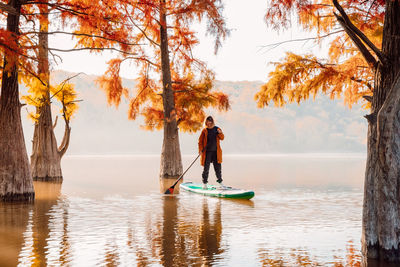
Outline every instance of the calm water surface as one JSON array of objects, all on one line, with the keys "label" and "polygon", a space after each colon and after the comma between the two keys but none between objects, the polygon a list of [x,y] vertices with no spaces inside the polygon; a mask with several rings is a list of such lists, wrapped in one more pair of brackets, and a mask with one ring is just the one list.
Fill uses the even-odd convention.
[{"label": "calm water surface", "polygon": [[[223,170],[224,183],[235,187],[255,189],[255,197],[251,200],[224,200],[183,192],[176,196],[161,195],[157,176],[159,169],[159,156],[68,156],[63,161],[64,182],[60,184],[35,182],[36,200],[34,204],[0,204],[0,266],[29,266],[33,265],[66,266],[294,266],[357,266],[360,262],[361,219],[365,155],[262,155],[236,156],[232,155],[224,157]],[[197,163],[185,176],[186,181],[201,182],[201,168]],[[184,167],[189,165],[195,156],[185,156]],[[215,175],[210,171],[210,182],[215,182]]]}]

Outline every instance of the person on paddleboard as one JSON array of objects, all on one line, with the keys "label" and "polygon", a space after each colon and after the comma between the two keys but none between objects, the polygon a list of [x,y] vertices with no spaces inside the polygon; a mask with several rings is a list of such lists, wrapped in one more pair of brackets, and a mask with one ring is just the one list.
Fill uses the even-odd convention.
[{"label": "person on paddleboard", "polygon": [[199,149],[199,154],[201,154],[201,165],[204,166],[202,175],[203,185],[203,189],[207,189],[208,178],[209,172],[210,163],[213,163],[214,168],[217,179],[217,181],[223,189],[221,168],[222,158],[222,151],[220,145],[220,140],[224,140],[224,135],[221,129],[214,124],[214,119],[210,116],[208,116],[205,122],[206,128],[202,130],[199,139],[198,143]]}]

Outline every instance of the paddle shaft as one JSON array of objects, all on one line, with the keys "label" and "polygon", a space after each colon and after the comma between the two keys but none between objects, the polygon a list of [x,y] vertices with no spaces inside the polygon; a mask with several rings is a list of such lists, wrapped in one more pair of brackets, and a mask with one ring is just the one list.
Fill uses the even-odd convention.
[{"label": "paddle shaft", "polygon": [[172,188],[174,188],[176,185],[183,177],[186,173],[192,166],[195,163],[202,153],[203,152],[201,152],[190,165],[185,171],[177,180],[171,187]]}]

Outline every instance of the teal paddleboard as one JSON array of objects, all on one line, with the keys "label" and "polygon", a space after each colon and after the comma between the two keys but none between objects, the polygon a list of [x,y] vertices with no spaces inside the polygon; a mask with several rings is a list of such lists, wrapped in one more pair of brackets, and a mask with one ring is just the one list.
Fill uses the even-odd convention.
[{"label": "teal paddleboard", "polygon": [[250,199],[255,196],[254,191],[248,190],[239,189],[230,187],[224,187],[222,188],[218,186],[208,185],[207,184],[207,189],[203,189],[203,184],[199,183],[185,182],[187,183],[184,183],[180,184],[180,188],[187,191],[214,197],[224,198],[245,199]]}]

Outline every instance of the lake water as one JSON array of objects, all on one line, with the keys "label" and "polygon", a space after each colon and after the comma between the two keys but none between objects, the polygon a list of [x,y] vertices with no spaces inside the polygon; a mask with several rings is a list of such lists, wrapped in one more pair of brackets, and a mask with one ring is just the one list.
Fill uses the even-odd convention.
[{"label": "lake water", "polygon": [[[231,200],[212,198],[185,192],[175,196],[166,196],[161,194],[158,180],[159,156],[144,155],[138,156],[68,156],[63,161],[64,182],[60,184],[35,182],[36,200],[34,204],[0,204],[0,266],[45,266],[277,266],[357,266],[361,263],[360,244],[365,155],[351,154],[297,154],[291,155],[228,155],[224,157],[223,176],[225,184],[241,188],[254,189],[255,197],[251,200]],[[201,182],[201,167],[197,162],[184,177],[186,181]],[[184,156],[184,166],[188,166],[195,156]],[[215,174],[210,170],[210,183],[215,183]]]}]

